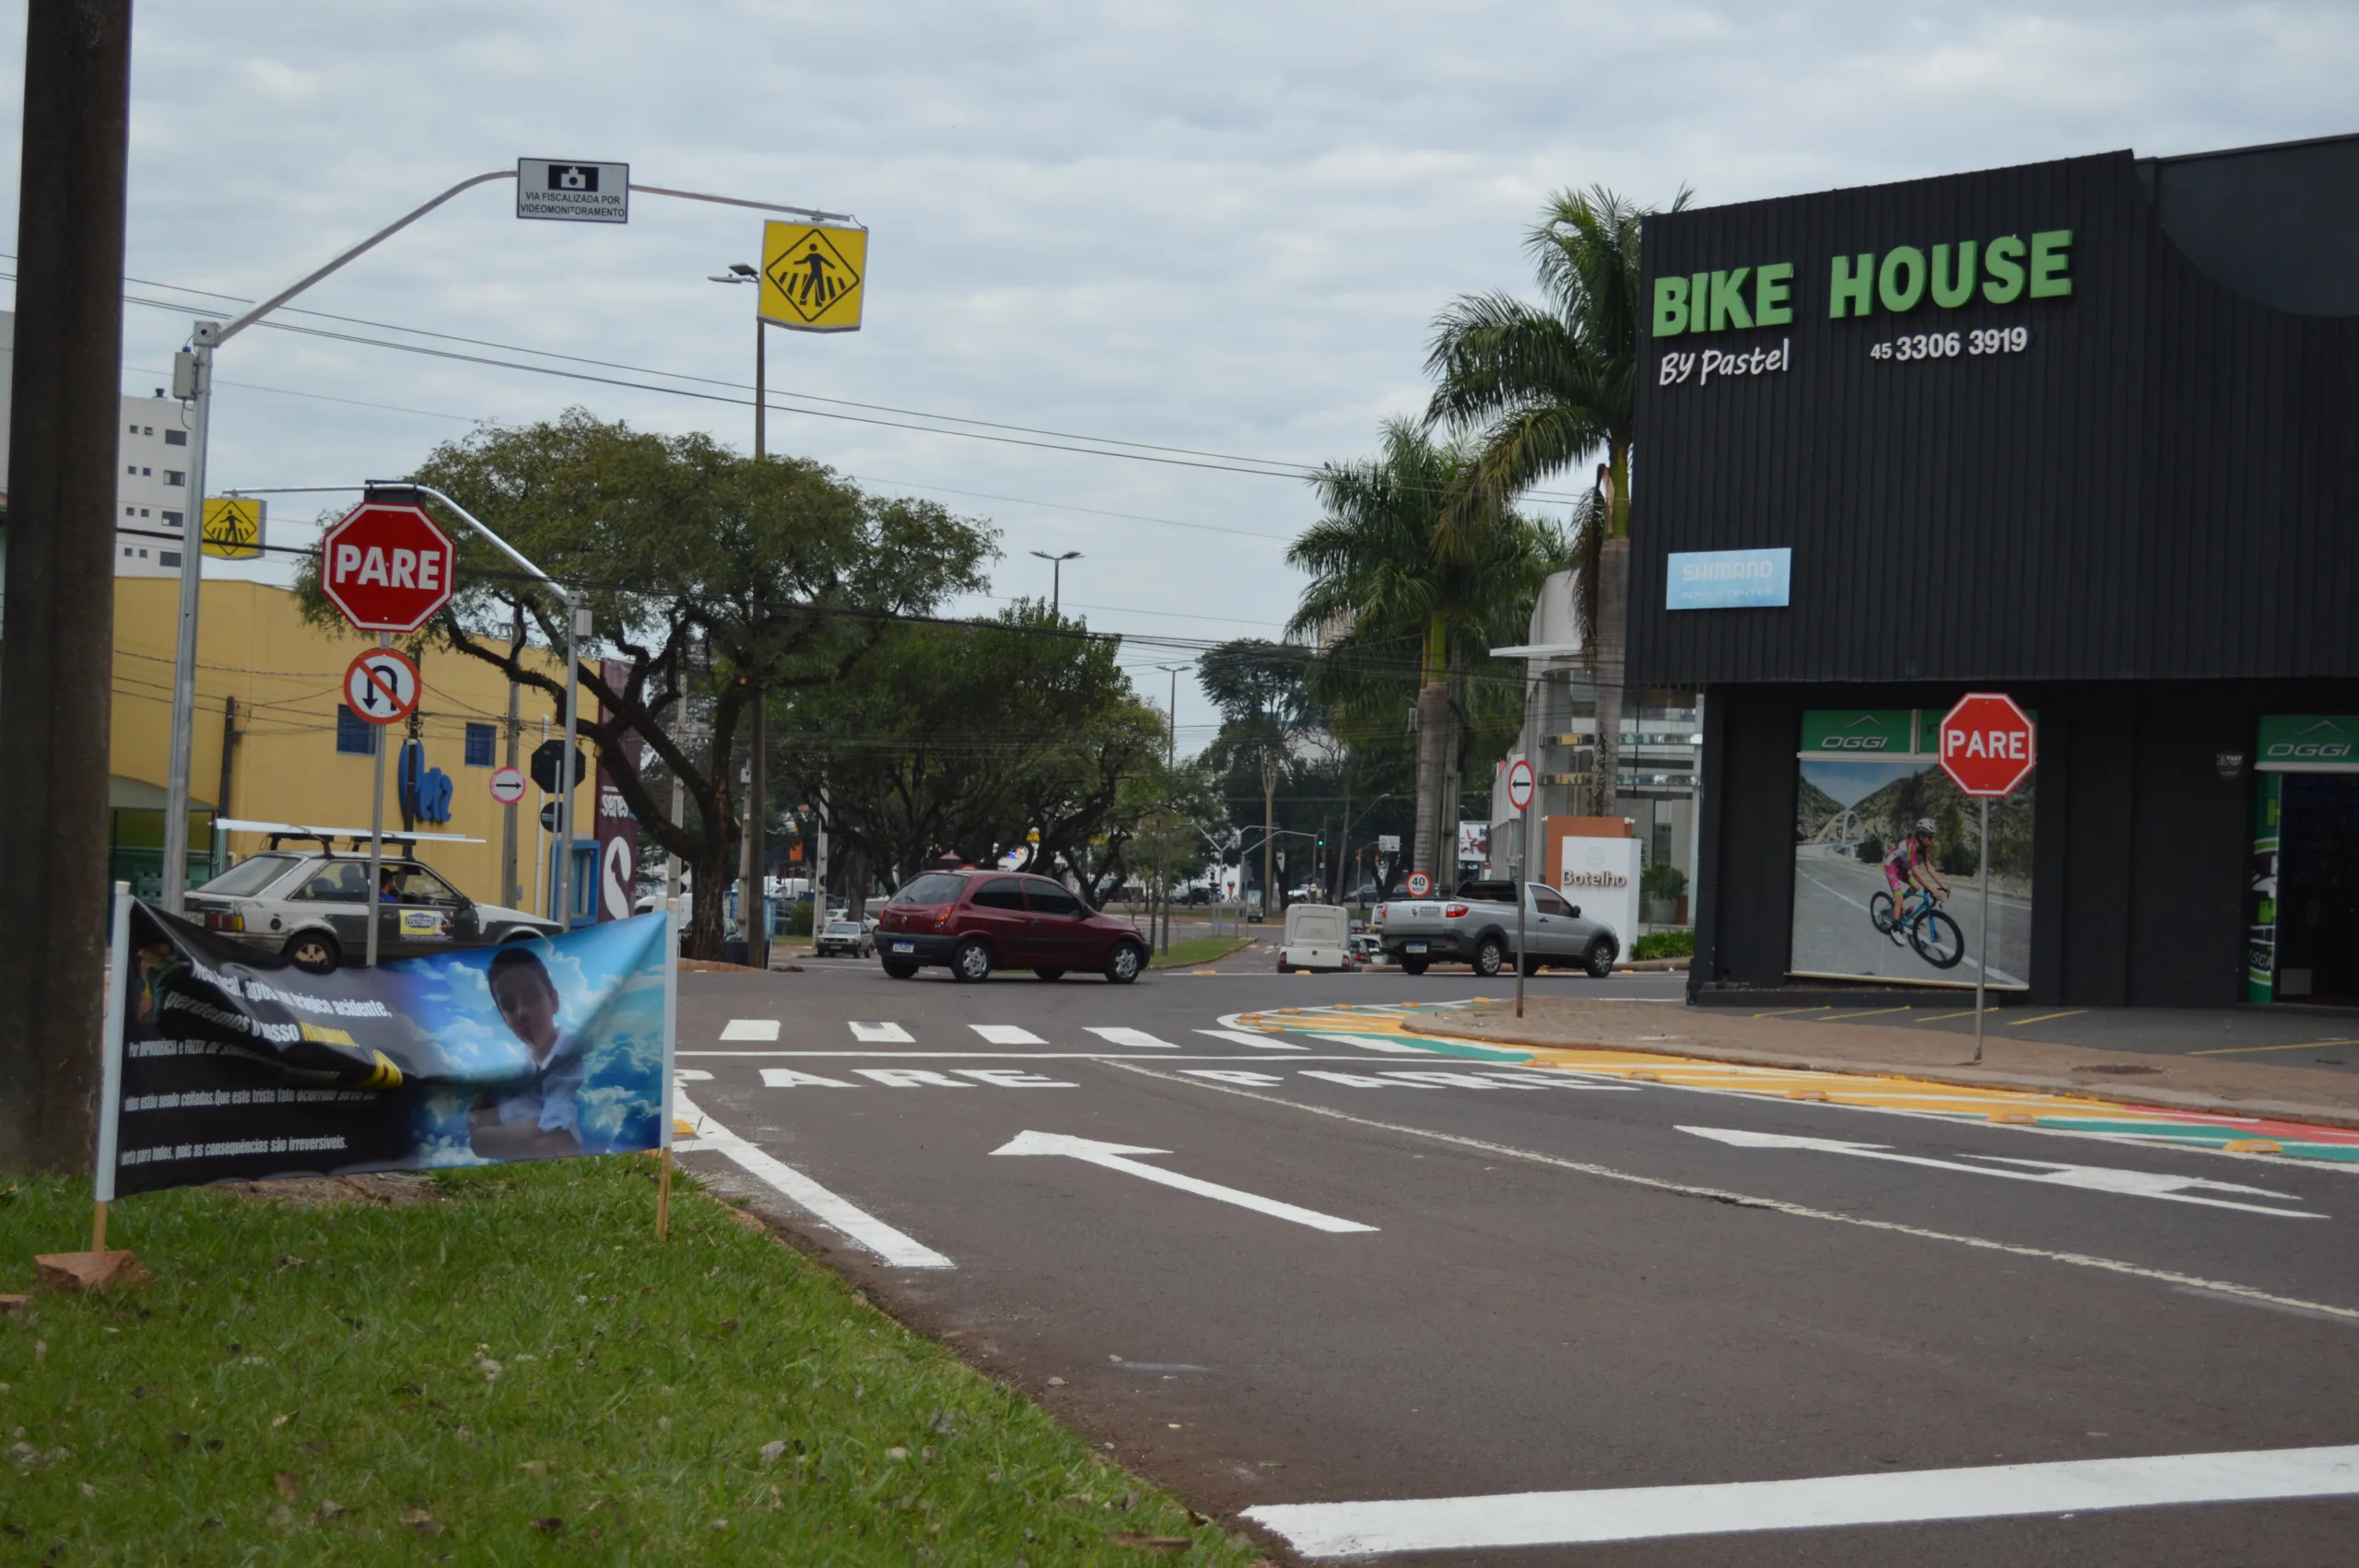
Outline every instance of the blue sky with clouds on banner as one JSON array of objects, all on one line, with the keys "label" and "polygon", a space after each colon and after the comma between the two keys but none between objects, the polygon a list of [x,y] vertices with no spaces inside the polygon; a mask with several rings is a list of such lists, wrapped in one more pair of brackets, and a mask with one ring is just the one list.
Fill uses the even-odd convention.
[{"label": "blue sky with clouds on banner", "polygon": [[[179,308],[127,307],[125,390],[155,388],[204,299],[167,286],[264,295],[455,180],[533,156],[628,160],[638,181],[852,212],[873,229],[865,331],[771,337],[774,390],[1291,464],[1363,454],[1382,417],[1421,410],[1431,318],[1458,293],[1530,286],[1520,237],[1553,188],[1602,182],[1649,202],[1690,184],[1707,204],[2120,148],[2166,154],[2352,131],[2359,13],[2341,5],[2095,4],[2069,7],[1530,4],[1015,5],[429,0],[371,6],[141,0],[136,16],[128,264],[132,295]],[[517,222],[509,185],[467,193],[302,300],[313,310],[625,366],[622,387],[286,332],[252,331],[222,353],[211,487],[346,484],[400,474],[476,420],[532,421],[578,403],[601,416],[749,443],[750,421],[749,395],[753,291],[706,281],[731,262],[758,260],[756,215],[640,196],[627,228]],[[875,490],[933,496],[1003,531],[994,595],[1045,594],[1050,570],[1030,550],[1085,552],[1065,568],[1065,603],[1099,627],[1199,640],[1278,632],[1300,583],[1281,557],[1314,509],[1299,478],[1070,452],[846,419],[775,412],[772,447],[821,459]],[[561,361],[294,316],[294,322],[556,369]],[[330,496],[274,503],[274,544],[303,544]],[[1158,702],[1171,650],[1138,646],[1127,657]],[[0,91],[19,91],[21,23],[5,31]],[[1182,749],[1207,709],[1182,690]]]}]

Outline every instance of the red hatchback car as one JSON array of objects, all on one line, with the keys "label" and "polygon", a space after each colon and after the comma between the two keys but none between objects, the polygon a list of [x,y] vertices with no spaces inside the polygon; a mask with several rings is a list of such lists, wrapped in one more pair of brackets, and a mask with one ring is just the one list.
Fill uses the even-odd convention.
[{"label": "red hatchback car", "polygon": [[994,968],[1029,968],[1042,979],[1054,980],[1072,971],[1095,970],[1115,984],[1130,984],[1147,966],[1147,941],[1134,926],[1089,908],[1074,893],[1042,876],[962,870],[922,874],[894,895],[880,915],[874,941],[883,969],[892,978],[909,978],[922,965],[947,966],[959,982],[983,981]]}]

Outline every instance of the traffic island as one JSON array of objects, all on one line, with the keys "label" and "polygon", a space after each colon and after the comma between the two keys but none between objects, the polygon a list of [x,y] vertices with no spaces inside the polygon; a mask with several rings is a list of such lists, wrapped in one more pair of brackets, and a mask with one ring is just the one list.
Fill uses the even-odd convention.
[{"label": "traffic island", "polygon": [[[156,1277],[135,1291],[32,1295],[0,1316],[0,1560],[31,1562],[334,1562],[354,1568],[417,1561],[676,1562],[1248,1564],[1257,1551],[1111,1463],[1029,1402],[876,1310],[846,1283],[683,1180],[667,1244],[653,1241],[654,1164],[620,1155],[381,1182],[279,1183],[146,1194],[114,1209],[116,1238],[135,1246]],[[37,1178],[0,1192],[0,1292],[29,1288],[35,1252],[88,1227],[88,1183]]]},{"label": "traffic island", "polygon": [[[1532,997],[1521,1019],[1504,1000],[1484,999],[1467,1007],[1404,1015],[1403,1030],[1439,1038],[1546,1049],[1623,1050],[1746,1066],[1872,1076],[1897,1076],[1936,1083],[2083,1095],[2120,1104],[2247,1117],[2262,1117],[2336,1128],[2359,1128],[2359,1075],[2198,1057],[2117,1051],[1992,1034],[1980,1066],[1968,1064],[1969,1038],[1942,1030],[1744,1014],[1727,1008],[1679,1008],[1579,998]],[[1992,1024],[2003,1026],[2007,1015],[1994,1012]]]}]

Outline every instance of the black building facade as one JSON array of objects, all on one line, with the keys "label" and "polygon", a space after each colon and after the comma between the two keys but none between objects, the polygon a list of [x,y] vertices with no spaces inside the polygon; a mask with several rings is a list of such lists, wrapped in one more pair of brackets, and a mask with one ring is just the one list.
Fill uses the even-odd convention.
[{"label": "black building facade", "polygon": [[[1991,983],[2064,1006],[2359,999],[2359,137],[2170,159],[2118,154],[1654,216],[1645,228],[1647,339],[1637,404],[1630,621],[1632,680],[1707,694],[1695,1000],[1829,983],[1969,985],[1986,962]],[[1931,762],[1932,723],[1966,690],[2005,690],[2037,720],[2039,765],[2030,786],[1994,813],[1990,951],[1977,951],[1976,817]],[[1932,859],[1966,936],[1946,967],[1879,930],[1870,917],[1899,836],[1920,819],[1937,824]]]}]

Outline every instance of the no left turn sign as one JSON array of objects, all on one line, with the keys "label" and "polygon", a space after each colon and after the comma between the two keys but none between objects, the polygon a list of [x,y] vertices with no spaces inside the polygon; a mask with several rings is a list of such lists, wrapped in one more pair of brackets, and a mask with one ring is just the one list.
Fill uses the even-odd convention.
[{"label": "no left turn sign", "polygon": [[375,649],[356,657],[347,668],[344,682],[345,701],[355,716],[371,724],[387,725],[405,720],[417,707],[421,687],[418,668],[406,656],[392,649]]}]

